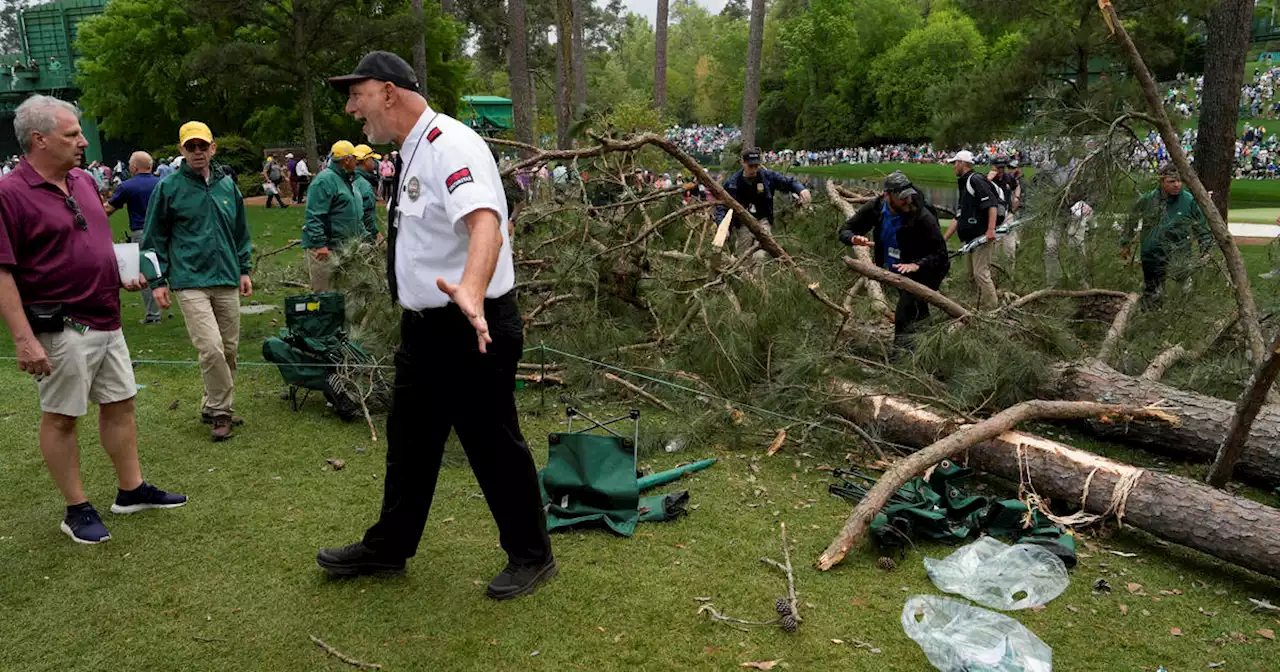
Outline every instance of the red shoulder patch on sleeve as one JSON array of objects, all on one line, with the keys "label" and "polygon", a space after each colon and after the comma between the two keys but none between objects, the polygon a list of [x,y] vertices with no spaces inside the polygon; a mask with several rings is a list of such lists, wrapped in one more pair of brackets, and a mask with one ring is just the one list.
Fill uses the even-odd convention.
[{"label": "red shoulder patch on sleeve", "polygon": [[473,177],[468,167],[464,167],[454,172],[447,177],[445,181],[445,186],[450,194],[458,187],[465,184],[473,182]]},{"label": "red shoulder patch on sleeve", "polygon": [[426,138],[429,143],[433,143],[442,133],[439,127],[432,128],[427,134]]}]

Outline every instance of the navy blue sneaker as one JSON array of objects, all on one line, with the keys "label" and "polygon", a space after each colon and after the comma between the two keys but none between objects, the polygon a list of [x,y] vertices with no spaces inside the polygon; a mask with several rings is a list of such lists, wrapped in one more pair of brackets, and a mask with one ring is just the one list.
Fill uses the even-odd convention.
[{"label": "navy blue sneaker", "polygon": [[87,502],[82,504],[68,507],[64,520],[60,525],[60,529],[77,543],[86,544],[96,544],[106,541],[111,538],[109,533],[95,509]]},{"label": "navy blue sneaker", "polygon": [[111,508],[112,512],[116,514],[130,514],[149,509],[163,508],[164,509],[180,507],[187,503],[187,497],[184,495],[168,493],[150,484],[145,482],[133,491],[118,490],[117,498]]}]

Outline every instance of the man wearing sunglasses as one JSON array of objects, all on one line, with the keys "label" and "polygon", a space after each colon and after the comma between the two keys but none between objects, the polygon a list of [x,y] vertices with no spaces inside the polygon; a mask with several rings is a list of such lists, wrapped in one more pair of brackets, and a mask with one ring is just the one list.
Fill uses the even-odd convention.
[{"label": "man wearing sunglasses", "polygon": [[212,161],[217,148],[209,127],[196,120],[183,125],[179,132],[180,147],[184,160],[177,174],[159,183],[148,206],[142,249],[155,251],[161,275],[153,295],[162,308],[170,308],[173,294],[177,294],[189,335],[198,352],[204,387],[201,421],[212,426],[211,439],[216,442],[231,439],[232,427],[242,422],[233,416],[234,386],[240,326],[240,297],[252,295],[250,238],[242,195],[232,178]]},{"label": "man wearing sunglasses", "polygon": [[128,349],[121,331],[119,289],[136,291],[147,285],[141,277],[123,283],[113,249],[110,225],[91,176],[77,168],[87,144],[74,105],[39,94],[26,99],[15,112],[14,129],[24,155],[15,171],[0,183],[0,315],[13,337],[20,369],[35,376],[42,410],[38,441],[48,469],[68,506],[60,529],[78,543],[97,544],[111,537],[86,495],[79,475],[78,418],[87,414],[89,401],[99,404],[99,437],[113,464],[120,486],[111,512],[124,515],[152,508],[173,508],[185,504],[187,497],[165,492],[143,481],[138,462],[133,398],[137,390]]}]

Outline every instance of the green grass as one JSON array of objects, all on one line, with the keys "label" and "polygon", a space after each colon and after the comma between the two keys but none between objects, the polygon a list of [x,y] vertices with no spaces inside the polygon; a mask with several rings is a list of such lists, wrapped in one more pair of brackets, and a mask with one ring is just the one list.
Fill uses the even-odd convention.
[{"label": "green grass", "polygon": [[[329,581],[313,563],[318,547],[355,541],[378,513],[385,448],[359,423],[342,425],[315,397],[296,415],[276,396],[283,385],[274,369],[245,365],[238,378],[238,410],[248,423],[231,442],[213,445],[197,418],[201,382],[195,367],[142,364],[137,368],[139,448],[146,478],[192,496],[186,508],[121,517],[105,514],[114,540],[97,548],[74,545],[56,529],[63,506],[37,451],[35,386],[7,360],[0,365],[0,481],[0,670],[349,670],[310,643],[312,634],[350,655],[395,670],[732,670],[743,662],[782,659],[791,670],[928,670],[923,653],[900,631],[899,614],[908,594],[935,594],[915,551],[891,575],[874,568],[875,553],[864,548],[828,575],[810,567],[850,509],[827,494],[823,464],[841,464],[846,444],[785,445],[779,456],[763,458],[764,441],[733,439],[692,445],[680,455],[648,454],[641,463],[656,470],[695,458],[719,457],[719,464],[674,486],[691,490],[695,511],[673,523],[645,525],[629,540],[589,531],[553,535],[562,574],[533,597],[499,604],[483,598],[483,585],[503,564],[494,525],[457,445],[450,445],[422,545],[404,577]],[[1168,548],[1128,528],[1113,538],[1087,541],[1068,591],[1042,611],[1012,614],[1053,648],[1057,670],[1193,670],[1224,660],[1229,670],[1273,670],[1280,666],[1280,645],[1253,634],[1258,628],[1280,628],[1273,618],[1250,613],[1246,596],[1280,600],[1280,585],[1176,548]],[[776,524],[789,526],[806,620],[796,636],[765,628],[742,632],[697,615],[700,596],[737,618],[769,619],[785,581],[757,558],[780,555]],[[179,315],[157,327],[141,327],[138,297],[125,294],[125,331],[136,358],[193,359]],[[105,511],[114,493],[112,472],[89,421],[81,426],[82,474],[92,502]],[[525,391],[518,398],[524,428],[539,462],[546,458],[545,435],[561,426],[554,395]],[[302,212],[249,210],[260,248],[274,248],[297,236]],[[264,261],[257,299],[270,304],[292,290],[269,286],[300,255],[293,249]],[[271,314],[245,317],[241,353],[245,362],[260,361],[260,339],[273,331]],[[678,434],[688,419],[645,411],[641,437]],[[1143,453],[1092,443],[1122,459],[1159,466]],[[602,400],[586,410],[602,415],[625,411],[627,403]],[[1229,631],[1245,633],[1250,643],[1212,643]],[[1115,592],[1094,596],[1091,585],[1105,577]],[[831,642],[871,642],[881,654]],[[1140,583],[1152,597],[1129,595],[1126,583]],[[924,545],[920,552],[941,558],[950,548]],[[347,461],[342,472],[325,468],[328,457]],[[0,335],[0,355],[13,354],[8,335]],[[769,423],[748,419],[750,430],[768,433]],[[1133,559],[1111,555],[1106,548],[1138,554]]]}]

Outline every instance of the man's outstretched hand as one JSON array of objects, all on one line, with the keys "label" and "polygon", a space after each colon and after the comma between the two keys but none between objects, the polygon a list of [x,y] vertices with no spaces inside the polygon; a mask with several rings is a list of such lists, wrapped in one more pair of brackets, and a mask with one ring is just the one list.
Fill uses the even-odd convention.
[{"label": "man's outstretched hand", "polygon": [[437,277],[437,286],[443,292],[457,305],[470,321],[477,333],[479,349],[481,353],[487,353],[487,344],[492,342],[484,312],[484,291],[474,289],[461,284],[450,284],[441,277]]}]

